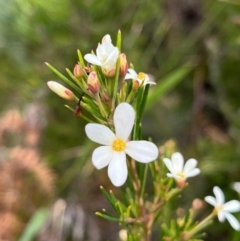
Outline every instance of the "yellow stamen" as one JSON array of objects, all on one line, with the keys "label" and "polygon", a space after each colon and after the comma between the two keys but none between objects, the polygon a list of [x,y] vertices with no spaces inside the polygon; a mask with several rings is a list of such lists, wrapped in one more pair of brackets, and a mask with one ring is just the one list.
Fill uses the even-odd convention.
[{"label": "yellow stamen", "polygon": [[221,204],[220,206],[216,206],[215,209],[216,213],[218,213],[218,212],[223,210],[223,206]]},{"label": "yellow stamen", "polygon": [[146,73],[141,72],[138,74],[138,78],[141,80],[144,80],[146,75],[144,74]]},{"label": "yellow stamen", "polygon": [[113,141],[112,146],[113,150],[121,152],[119,151],[121,151],[125,149],[125,142],[120,139],[117,139]]},{"label": "yellow stamen", "polygon": [[177,177],[178,176],[184,179],[186,176],[184,173],[177,173]]}]

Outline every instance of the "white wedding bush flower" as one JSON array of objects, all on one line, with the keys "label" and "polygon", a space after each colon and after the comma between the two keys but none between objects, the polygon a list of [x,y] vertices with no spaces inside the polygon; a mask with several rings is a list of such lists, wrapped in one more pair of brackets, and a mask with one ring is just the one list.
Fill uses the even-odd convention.
[{"label": "white wedding bush flower", "polygon": [[210,196],[205,197],[205,201],[209,203],[210,205],[214,206],[215,209],[214,209],[217,214],[219,221],[222,222],[226,219],[227,219],[232,227],[236,230],[240,230],[240,224],[238,220],[230,213],[232,213],[240,211],[240,202],[236,200],[232,200],[226,203],[225,202],[225,197],[222,191],[219,187],[215,186],[213,189],[213,192],[215,196],[216,197]]},{"label": "white wedding bush flower", "polygon": [[85,130],[87,135],[89,139],[104,146],[99,147],[93,152],[92,159],[93,165],[98,169],[108,166],[108,175],[110,179],[115,186],[120,186],[124,184],[127,178],[128,172],[126,160],[126,155],[128,155],[135,160],[142,163],[146,163],[150,162],[154,160],[158,157],[159,152],[157,146],[151,142],[142,140],[140,141],[130,141],[129,138],[134,124],[135,114],[133,107],[127,103],[120,103],[117,107],[114,113],[113,120],[114,122],[115,134],[111,129],[104,125],[91,123],[86,125]]}]

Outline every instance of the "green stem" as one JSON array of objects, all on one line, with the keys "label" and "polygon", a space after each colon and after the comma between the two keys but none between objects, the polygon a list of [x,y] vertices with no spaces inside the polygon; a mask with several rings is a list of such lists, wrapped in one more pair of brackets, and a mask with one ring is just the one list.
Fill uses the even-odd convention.
[{"label": "green stem", "polygon": [[144,193],[145,189],[147,176],[148,170],[148,166],[149,165],[145,164],[144,174],[142,183],[141,192],[141,197],[143,198]]},{"label": "green stem", "polygon": [[[132,159],[130,159],[129,167],[133,177],[133,182],[134,182],[133,186],[136,194],[136,200],[137,200],[140,211],[140,214],[143,219],[146,217],[146,210],[144,204],[144,200],[141,195],[141,183],[138,177],[137,169],[136,168],[135,161]],[[141,224],[143,225],[143,229],[145,240],[146,241],[150,241],[150,231],[148,228],[148,226],[146,221],[145,221]]]},{"label": "green stem", "polygon": [[188,240],[194,235],[200,231],[202,229],[208,225],[212,219],[216,216],[216,212],[213,211],[212,213],[203,220],[196,226],[190,231],[189,232],[185,232],[183,235],[183,240]]},{"label": "green stem", "polygon": [[119,79],[120,62],[120,61],[119,57],[116,64],[116,70],[114,84],[113,88],[112,101],[112,110],[114,110],[115,106],[115,102],[116,100],[118,87]]},{"label": "green stem", "polygon": [[96,100],[99,106],[100,111],[103,116],[107,119],[107,114],[103,105],[102,104],[99,94],[96,94]]}]

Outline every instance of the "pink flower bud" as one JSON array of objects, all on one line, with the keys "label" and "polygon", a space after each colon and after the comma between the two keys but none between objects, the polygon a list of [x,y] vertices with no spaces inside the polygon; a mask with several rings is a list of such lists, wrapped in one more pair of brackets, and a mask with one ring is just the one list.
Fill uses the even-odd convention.
[{"label": "pink flower bud", "polygon": [[139,88],[140,84],[138,80],[133,80],[133,86],[132,87],[135,92],[138,88]]},{"label": "pink flower bud", "polygon": [[82,78],[84,75],[84,71],[82,67],[78,64],[76,64],[73,71],[74,76],[78,78]]},{"label": "pink flower bud", "polygon": [[125,76],[128,71],[128,63],[126,57],[127,56],[123,53],[121,53],[120,56],[120,75],[121,77],[125,77]]},{"label": "pink flower bud", "polygon": [[106,103],[107,103],[111,100],[109,95],[105,89],[103,92],[102,90],[101,97],[102,101]]},{"label": "pink flower bud", "polygon": [[73,94],[73,92],[62,85],[54,81],[48,81],[47,83],[49,88],[59,96],[63,98],[64,99],[72,101],[76,100],[77,102],[78,98]]},{"label": "pink flower bud", "polygon": [[87,82],[88,87],[90,91],[94,94],[98,93],[100,88],[100,82],[98,78],[96,73],[95,72],[91,72],[88,77]]}]

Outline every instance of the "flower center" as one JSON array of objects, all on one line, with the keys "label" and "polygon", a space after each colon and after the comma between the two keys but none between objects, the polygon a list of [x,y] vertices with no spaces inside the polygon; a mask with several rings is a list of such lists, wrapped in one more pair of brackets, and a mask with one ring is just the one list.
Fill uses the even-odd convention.
[{"label": "flower center", "polygon": [[177,177],[178,176],[183,179],[185,179],[186,176],[185,173],[179,172],[181,173],[177,173]]},{"label": "flower center", "polygon": [[113,141],[112,146],[113,150],[120,152],[121,151],[125,149],[125,142],[120,139],[117,139]]},{"label": "flower center", "polygon": [[221,205],[217,206],[216,205],[215,209],[218,214],[219,211],[223,211],[223,206]]},{"label": "flower center", "polygon": [[145,73],[141,72],[138,74],[138,78],[143,81],[145,78]]}]

